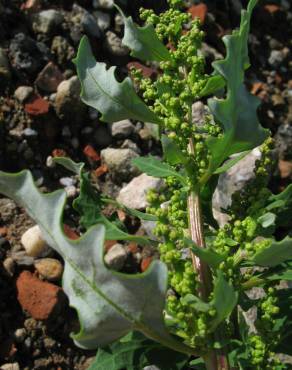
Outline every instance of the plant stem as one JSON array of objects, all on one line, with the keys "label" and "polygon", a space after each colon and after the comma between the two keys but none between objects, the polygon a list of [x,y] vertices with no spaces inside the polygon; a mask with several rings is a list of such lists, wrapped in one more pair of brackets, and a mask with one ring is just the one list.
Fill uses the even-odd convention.
[{"label": "plant stem", "polygon": [[[198,247],[206,248],[204,235],[202,214],[200,202],[200,196],[198,191],[192,190],[188,199],[188,205],[189,225],[191,237]],[[212,291],[212,275],[209,266],[191,252],[193,265],[199,276],[200,285],[199,289],[199,293],[202,300],[207,301],[209,296]],[[223,352],[222,350],[217,351],[213,350],[203,357],[207,370],[230,370],[227,356]],[[194,149],[192,141],[190,140],[189,150],[194,155]],[[220,331],[213,336],[219,340],[220,335]]]}]

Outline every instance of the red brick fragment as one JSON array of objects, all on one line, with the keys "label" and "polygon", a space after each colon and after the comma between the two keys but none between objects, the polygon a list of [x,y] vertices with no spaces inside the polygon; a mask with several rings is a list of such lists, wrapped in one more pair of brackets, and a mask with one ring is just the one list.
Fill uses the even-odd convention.
[{"label": "red brick fragment", "polygon": [[95,161],[99,161],[100,159],[100,157],[94,148],[89,144],[83,149],[83,152],[90,160]]},{"label": "red brick fragment", "polygon": [[134,255],[135,254],[141,251],[139,249],[138,244],[133,242],[128,245],[127,249],[130,253]]},{"label": "red brick fragment", "polygon": [[64,294],[61,288],[57,286],[50,283],[46,282],[40,280],[29,271],[23,271],[19,276],[16,283],[18,294],[17,298],[22,308],[30,314],[34,319],[41,320],[45,320],[52,316],[60,311],[62,303],[64,302]]},{"label": "red brick fragment", "polygon": [[273,14],[279,11],[280,11],[280,7],[278,5],[272,4],[268,4],[264,6],[264,8],[268,13]]},{"label": "red brick fragment", "polygon": [[55,157],[68,157],[68,156],[65,150],[56,148],[56,150],[55,148],[52,152],[52,156]]},{"label": "red brick fragment", "polygon": [[8,228],[5,226],[1,227],[0,228],[0,236],[5,237],[6,237],[8,232]]},{"label": "red brick fragment", "polygon": [[143,258],[142,262],[141,263],[141,271],[144,272],[148,269],[151,263],[153,258],[149,256],[150,257],[147,257]]},{"label": "red brick fragment", "polygon": [[258,92],[263,89],[264,85],[264,83],[260,82],[256,82],[254,83],[253,84],[251,89],[251,93],[254,95],[257,95]]},{"label": "red brick fragment", "polygon": [[65,224],[64,223],[63,228],[64,232],[66,236],[70,239],[75,240],[79,239],[80,237],[69,225]]},{"label": "red brick fragment", "polygon": [[148,78],[149,78],[153,77],[156,73],[155,69],[148,67],[138,62],[129,62],[127,65],[128,70],[131,71],[132,68],[136,69],[141,70],[143,77]]},{"label": "red brick fragment", "polygon": [[288,161],[282,160],[280,158],[278,165],[279,170],[281,178],[284,179],[290,178],[292,175],[292,161]]},{"label": "red brick fragment", "polygon": [[21,4],[21,10],[26,10],[32,12],[36,11],[40,9],[40,1],[38,0],[27,0],[25,3]]},{"label": "red brick fragment", "polygon": [[119,209],[118,208],[117,213],[118,217],[121,222],[124,222],[126,220],[127,216],[126,214],[123,210]]},{"label": "red brick fragment", "polygon": [[35,96],[26,104],[25,104],[24,108],[27,113],[34,116],[38,116],[43,115],[48,113],[49,109],[49,102],[41,97],[39,96]]},{"label": "red brick fragment", "polygon": [[96,177],[100,177],[101,176],[107,172],[108,172],[108,167],[104,164],[100,166],[95,170],[94,169],[94,173]]},{"label": "red brick fragment", "polygon": [[192,16],[193,19],[198,18],[199,18],[202,24],[204,24],[206,17],[206,16],[208,9],[206,4],[202,3],[200,4],[191,6],[188,10],[188,11]]}]

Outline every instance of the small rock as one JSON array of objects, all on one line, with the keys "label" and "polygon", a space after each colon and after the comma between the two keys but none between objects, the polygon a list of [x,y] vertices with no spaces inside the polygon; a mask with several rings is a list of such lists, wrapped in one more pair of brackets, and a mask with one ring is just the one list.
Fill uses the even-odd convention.
[{"label": "small rock", "polygon": [[122,188],[116,200],[121,203],[127,207],[140,210],[145,208],[149,205],[146,198],[147,194],[150,189],[154,189],[158,190],[163,184],[163,180],[149,176],[145,174],[139,175],[141,176],[136,177],[128,184]]},{"label": "small rock", "polygon": [[259,148],[255,148],[247,155],[236,164],[227,171],[219,176],[218,184],[213,196],[213,211],[215,219],[217,220],[220,226],[224,225],[228,221],[228,216],[224,213],[221,212],[221,208],[226,209],[230,206],[232,198],[232,194],[237,191],[243,188],[246,183],[254,177],[254,169],[256,161],[261,158],[261,152]]},{"label": "small rock", "polygon": [[18,328],[14,333],[14,337],[16,341],[16,342],[20,343],[24,341],[27,334],[27,333],[25,328]]},{"label": "small rock", "polygon": [[0,48],[0,76],[1,80],[8,81],[10,80],[11,75],[10,68],[10,64],[7,56],[6,53],[3,48]]},{"label": "small rock", "polygon": [[36,261],[35,262],[35,267],[39,274],[44,278],[49,281],[59,281],[62,276],[63,272],[63,268],[62,264],[58,260],[51,258],[44,258]]},{"label": "small rock", "polygon": [[109,268],[114,270],[119,271],[122,269],[127,258],[127,253],[123,245],[118,243],[114,245],[113,245],[106,254],[104,258],[104,260],[106,264]]},{"label": "small rock", "polygon": [[111,22],[111,18],[109,14],[99,11],[95,11],[93,14],[96,19],[98,27],[103,31],[109,30]]},{"label": "small rock", "polygon": [[136,143],[129,139],[127,139],[122,143],[121,148],[126,149],[130,149],[134,151],[138,154],[140,155],[141,154],[141,150],[139,148]]},{"label": "small rock", "polygon": [[17,100],[22,103],[29,99],[33,92],[33,88],[30,86],[20,86],[15,90],[14,95]]},{"label": "small rock", "polygon": [[219,52],[215,48],[211,46],[206,43],[203,42],[202,45],[201,50],[198,52],[201,53],[205,58],[209,58],[212,61],[220,59],[223,59],[223,55]]},{"label": "small rock", "polygon": [[75,186],[68,186],[63,190],[65,190],[68,198],[74,198],[78,193],[78,192]]},{"label": "small rock", "polygon": [[5,270],[8,274],[8,275],[12,277],[14,275],[15,269],[15,265],[14,260],[10,257],[6,258],[3,262],[3,266]]},{"label": "small rock", "polygon": [[72,11],[71,21],[73,24],[70,35],[74,42],[78,42],[81,37],[84,33],[95,38],[99,38],[102,34],[100,29],[94,16],[90,13],[84,8],[76,4],[73,4]]},{"label": "small rock", "polygon": [[80,97],[80,92],[81,88],[79,80],[77,76],[73,76],[68,80],[66,80],[60,83],[57,89],[57,92],[55,100],[55,106],[56,112],[59,118],[64,119],[71,119],[80,121],[85,111],[85,105],[81,102]]},{"label": "small rock", "polygon": [[285,179],[290,178],[292,178],[292,161],[285,161],[281,159],[280,159],[278,163],[278,167],[280,174],[281,178]]},{"label": "small rock", "polygon": [[200,126],[203,125],[206,117],[206,115],[209,111],[208,112],[208,107],[203,104],[202,102],[198,101],[192,105],[192,118],[193,124]]},{"label": "small rock", "polygon": [[43,255],[47,252],[49,248],[46,243],[42,235],[42,233],[38,225],[35,225],[29,229],[22,235],[21,240],[22,245],[23,245],[28,256],[35,257],[39,257]]},{"label": "small rock", "polygon": [[35,33],[47,34],[51,34],[56,33],[57,30],[62,23],[64,19],[62,13],[54,9],[47,9],[49,10],[44,10],[40,12],[33,15],[32,20],[32,27]]},{"label": "small rock", "polygon": [[11,63],[16,72],[22,76],[31,78],[34,74],[38,72],[43,65],[49,61],[50,56],[50,52],[44,43],[36,41],[23,33],[19,33],[14,36],[10,43],[9,50],[9,55]]},{"label": "small rock", "polygon": [[61,36],[55,36],[53,39],[51,47],[51,52],[56,56],[58,64],[60,65],[64,65],[65,64],[69,61],[71,61],[74,56],[75,52],[73,47],[66,38],[65,38]]},{"label": "small rock", "polygon": [[17,289],[18,295],[18,300],[23,309],[27,311],[34,319],[39,320],[45,320],[54,315],[59,313],[64,302],[64,294],[61,288],[50,283],[46,282],[40,280],[28,271],[23,271],[19,276],[16,282]]},{"label": "small rock", "polygon": [[72,186],[76,183],[76,180],[74,178],[68,177],[63,177],[62,179],[61,177],[59,181],[61,185],[65,187]]},{"label": "small rock", "polygon": [[99,155],[93,147],[89,143],[83,150],[83,152],[90,160],[95,162],[100,160],[100,156]]},{"label": "small rock", "polygon": [[27,128],[23,130],[23,135],[27,137],[34,137],[38,136],[38,132],[36,130],[29,128]]},{"label": "small rock", "polygon": [[23,267],[33,266],[34,262],[34,258],[27,255],[25,251],[18,251],[16,252],[12,252],[11,256],[13,260],[18,266]]},{"label": "small rock", "polygon": [[116,13],[114,20],[115,26],[114,28],[115,32],[120,33],[122,30],[124,26],[124,21],[122,16],[120,15],[122,14]]},{"label": "small rock", "polygon": [[20,370],[20,367],[18,363],[16,362],[14,363],[8,363],[1,365],[0,369],[3,370]]},{"label": "small rock", "polygon": [[92,4],[94,8],[111,9],[113,9],[114,5],[114,0],[93,0],[93,4]]},{"label": "small rock", "polygon": [[56,91],[58,86],[64,79],[62,74],[60,70],[54,63],[50,62],[49,62],[39,74],[35,82],[36,86],[45,92],[52,93]]},{"label": "small rock", "polygon": [[107,31],[106,34],[105,42],[105,46],[108,51],[115,56],[121,56],[119,57],[125,56],[129,54],[129,49],[126,47],[122,45],[122,41],[121,38],[111,31]]},{"label": "small rock", "polygon": [[286,57],[282,50],[272,50],[268,59],[269,64],[274,67],[277,67],[281,65]]},{"label": "small rock", "polygon": [[288,161],[292,160],[292,125],[287,123],[280,125],[277,132],[275,136],[275,146],[278,153],[280,159],[282,159],[286,161]]},{"label": "small rock", "polygon": [[5,198],[1,198],[0,201],[0,217],[3,222],[6,223],[12,220],[15,216],[16,215],[17,207],[13,201],[9,199]]},{"label": "small rock", "polygon": [[108,148],[101,151],[101,158],[104,163],[108,168],[112,175],[116,180],[120,182],[125,181],[132,178],[140,173],[137,167],[132,164],[132,159],[139,157],[137,153],[130,149],[118,149]]},{"label": "small rock", "polygon": [[24,108],[27,113],[33,116],[39,116],[47,114],[50,106],[48,101],[39,96],[35,96],[31,101],[25,104]]},{"label": "small rock", "polygon": [[126,119],[121,121],[115,122],[111,125],[111,130],[112,136],[118,139],[122,138],[126,138],[130,136],[133,132],[135,129],[135,127],[130,120]]}]

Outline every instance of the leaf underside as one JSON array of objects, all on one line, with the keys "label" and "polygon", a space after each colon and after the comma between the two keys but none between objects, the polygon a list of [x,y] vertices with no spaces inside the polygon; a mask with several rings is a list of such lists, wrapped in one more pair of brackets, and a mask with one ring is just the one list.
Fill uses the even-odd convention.
[{"label": "leaf underside", "polygon": [[135,91],[132,81],[129,77],[125,78],[121,83],[117,81],[115,75],[116,67],[110,67],[108,70],[105,63],[96,62],[92,52],[88,38],[84,35],[80,42],[76,59],[74,61],[77,68],[77,73],[82,86],[81,93],[81,98],[84,103],[98,110],[102,115],[101,120],[110,123],[126,119],[132,119],[144,122],[159,123],[159,119],[157,117],[138,96]]},{"label": "leaf underside", "polygon": [[273,267],[278,265],[288,260],[292,260],[292,238],[288,237],[280,241],[272,241],[270,245],[261,251],[256,254],[253,258],[253,262],[259,266],[268,267]]},{"label": "leaf underside", "polygon": [[251,0],[248,5],[248,9],[242,11],[241,22],[240,29],[235,31],[230,35],[223,37],[223,41],[226,47],[227,53],[226,58],[213,63],[214,70],[225,79],[227,87],[227,95],[226,99],[208,99],[208,106],[216,121],[221,124],[224,132],[222,137],[216,138],[210,138],[207,142],[211,154],[211,158],[209,171],[213,173],[230,155],[249,150],[263,143],[268,134],[266,130],[261,127],[257,117],[257,109],[259,105],[259,99],[251,94],[244,85],[244,71],[249,66],[248,49],[247,43],[250,25],[250,20],[253,9],[258,0]]},{"label": "leaf underside", "polygon": [[34,184],[30,171],[23,171],[17,174],[9,174],[0,172],[0,193],[8,196],[25,209],[30,217],[38,224],[47,243],[61,255],[65,262],[63,278],[63,288],[69,299],[70,305],[77,310],[81,327],[80,332],[72,336],[77,346],[83,348],[92,349],[109,344],[134,330],[140,331],[150,338],[160,342],[165,345],[187,353],[192,351],[168,334],[164,326],[163,313],[167,283],[167,268],[161,261],[154,261],[146,272],[142,274],[131,275],[121,274],[110,270],[105,266],[103,258],[104,252],[103,248],[105,232],[104,225],[96,225],[91,228],[78,240],[71,240],[66,237],[63,231],[63,211],[66,201],[66,192],[62,190],[47,194],[41,194]]}]

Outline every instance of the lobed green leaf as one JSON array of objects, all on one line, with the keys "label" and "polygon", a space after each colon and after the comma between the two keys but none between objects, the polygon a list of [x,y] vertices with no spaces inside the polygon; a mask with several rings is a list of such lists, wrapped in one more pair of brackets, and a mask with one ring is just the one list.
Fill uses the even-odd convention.
[{"label": "lobed green leaf", "polygon": [[129,77],[125,78],[121,83],[117,81],[115,75],[115,67],[106,68],[106,64],[102,63],[96,61],[93,55],[88,38],[84,35],[80,42],[76,59],[74,61],[77,69],[77,73],[82,87],[81,94],[81,98],[84,103],[96,109],[103,114],[101,119],[106,122],[110,123],[130,118],[144,122],[159,123],[159,119],[136,94],[132,81]]}]

